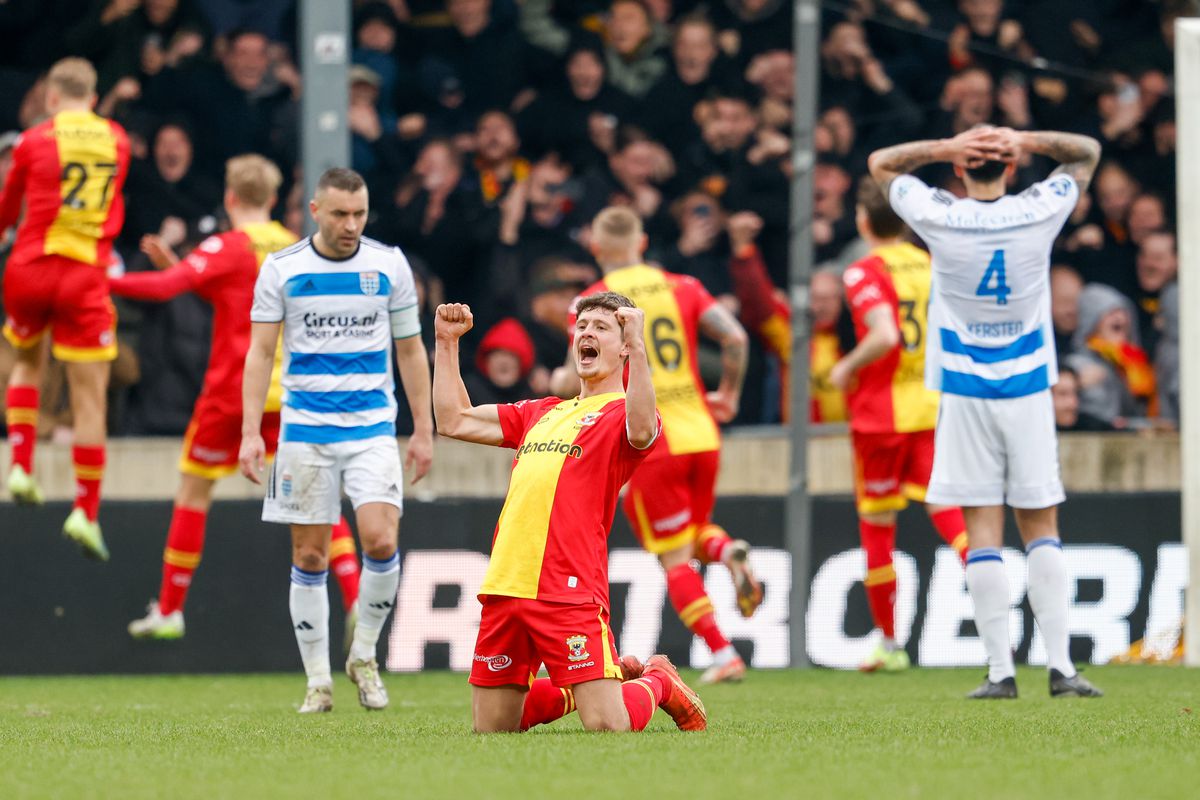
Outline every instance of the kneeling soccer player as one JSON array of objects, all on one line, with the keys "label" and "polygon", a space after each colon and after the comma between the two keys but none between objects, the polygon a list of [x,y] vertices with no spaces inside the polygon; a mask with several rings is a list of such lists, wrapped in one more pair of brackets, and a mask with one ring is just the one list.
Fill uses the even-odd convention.
[{"label": "kneeling soccer player", "polygon": [[[519,731],[577,709],[586,730],[643,730],[659,706],[685,731],[706,728],[706,712],[700,698],[683,682],[665,655],[650,657],[641,676],[631,680],[616,654],[609,620],[607,540],[620,489],[656,442],[661,432],[643,336],[643,314],[627,297],[609,292],[586,297],[579,303],[573,348],[581,384],[580,396],[565,401],[555,397],[504,405],[472,406],[459,371],[458,339],[473,327],[470,309],[461,303],[438,306],[435,324],[434,410],[439,432],[455,439],[517,449],[508,493],[495,531],[491,560],[479,593],[483,609],[471,676],[474,729],[478,732]],[[550,680],[534,681],[543,662]],[[629,364],[628,390],[622,390],[625,362]]]}]

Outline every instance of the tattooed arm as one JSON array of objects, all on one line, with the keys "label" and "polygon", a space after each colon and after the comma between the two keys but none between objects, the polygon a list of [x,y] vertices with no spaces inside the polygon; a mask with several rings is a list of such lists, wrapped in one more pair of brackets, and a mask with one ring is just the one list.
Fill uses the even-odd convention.
[{"label": "tattooed arm", "polygon": [[748,337],[744,329],[731,312],[719,303],[715,303],[699,317],[699,326],[704,335],[717,341],[721,349],[722,376],[717,390],[708,394],[709,404],[715,418],[722,423],[730,421],[737,415],[748,356]]},{"label": "tattooed arm", "polygon": [[886,148],[873,152],[868,159],[868,169],[886,196],[890,197],[889,190],[891,182],[900,175],[910,173],[928,164],[939,162],[948,162],[965,167],[974,166],[990,159],[1011,160],[1012,154],[1006,139],[998,134],[997,129],[988,127],[972,128],[950,139],[916,141]]},{"label": "tattooed arm", "polygon": [[1028,131],[1016,133],[1021,148],[1026,152],[1045,156],[1060,162],[1060,166],[1055,170],[1054,174],[1068,174],[1075,180],[1081,193],[1085,192],[1099,161],[1101,153],[1101,144],[1095,139],[1084,135],[1053,131]]}]

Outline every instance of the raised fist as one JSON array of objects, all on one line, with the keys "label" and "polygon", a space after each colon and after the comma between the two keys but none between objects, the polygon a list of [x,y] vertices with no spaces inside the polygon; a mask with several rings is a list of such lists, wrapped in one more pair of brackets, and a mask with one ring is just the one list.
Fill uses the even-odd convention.
[{"label": "raised fist", "polygon": [[435,313],[435,336],[440,339],[447,340],[457,340],[473,328],[473,316],[468,304],[443,304],[438,306]]}]

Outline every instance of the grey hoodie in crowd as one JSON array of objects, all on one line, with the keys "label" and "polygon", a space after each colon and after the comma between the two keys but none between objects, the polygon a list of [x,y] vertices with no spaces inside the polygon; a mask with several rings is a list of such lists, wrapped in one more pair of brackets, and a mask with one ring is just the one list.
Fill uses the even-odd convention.
[{"label": "grey hoodie in crowd", "polygon": [[[1087,341],[1103,317],[1113,310],[1124,309],[1129,316],[1130,324],[1129,338],[1132,343],[1140,345],[1136,323],[1137,316],[1132,301],[1114,288],[1103,284],[1088,283],[1079,296],[1079,324],[1072,338],[1072,352],[1065,362],[1081,375],[1079,412],[1111,424],[1118,418],[1144,417],[1147,412],[1130,392],[1115,366],[1087,347]],[[1086,387],[1082,385],[1082,377],[1095,366],[1103,368],[1106,373],[1104,380]]]}]

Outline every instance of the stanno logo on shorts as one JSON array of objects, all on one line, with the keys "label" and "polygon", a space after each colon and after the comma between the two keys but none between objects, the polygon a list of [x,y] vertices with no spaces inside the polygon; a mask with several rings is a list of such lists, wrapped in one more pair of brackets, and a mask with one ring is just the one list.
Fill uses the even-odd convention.
[{"label": "stanno logo on shorts", "polygon": [[360,288],[364,295],[374,295],[378,294],[380,287],[379,273],[374,271],[359,273]]},{"label": "stanno logo on shorts", "polygon": [[590,657],[590,653],[585,649],[587,645],[587,636],[583,635],[574,635],[566,639],[566,643],[568,648],[568,660],[572,662],[576,662],[584,660]]}]

